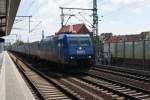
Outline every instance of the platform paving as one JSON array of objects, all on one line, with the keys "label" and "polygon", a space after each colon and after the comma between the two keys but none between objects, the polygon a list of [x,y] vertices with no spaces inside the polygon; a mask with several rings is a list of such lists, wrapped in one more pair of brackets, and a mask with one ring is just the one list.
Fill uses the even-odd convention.
[{"label": "platform paving", "polygon": [[15,65],[9,56],[7,52],[2,52],[4,53],[0,54],[0,64],[1,66],[0,71],[1,69],[0,76],[0,100],[35,100],[33,95],[32,94],[30,90],[27,86],[25,82],[22,78],[22,77],[18,71]]}]

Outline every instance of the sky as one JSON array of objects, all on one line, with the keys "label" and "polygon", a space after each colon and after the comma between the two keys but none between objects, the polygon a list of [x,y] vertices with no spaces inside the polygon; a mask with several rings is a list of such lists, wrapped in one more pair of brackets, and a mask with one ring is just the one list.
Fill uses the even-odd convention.
[{"label": "sky", "polygon": [[[44,30],[44,35],[46,36],[53,35],[59,30],[61,26],[60,21],[61,23],[60,16],[60,11],[59,7],[73,7],[92,8],[92,4],[93,0],[21,0],[21,1],[17,14],[17,16],[32,16],[31,19],[31,31],[29,35],[28,28],[28,18],[20,18],[16,17],[11,34],[14,34],[7,37],[11,40],[14,40],[19,39],[25,41],[29,40],[31,42],[39,40],[42,38],[42,30]],[[102,33],[111,32],[116,35],[136,34],[141,32],[144,31],[150,31],[150,12],[149,14],[150,8],[150,0],[97,0],[98,11],[99,21],[99,33]],[[69,14],[75,14],[76,16],[71,17],[67,23],[65,21],[65,25],[66,24],[85,23],[90,30],[91,30],[92,17],[91,16],[92,12],[90,11],[81,11],[69,10],[65,10],[64,13]],[[68,15],[65,19],[66,20],[68,19]]]}]

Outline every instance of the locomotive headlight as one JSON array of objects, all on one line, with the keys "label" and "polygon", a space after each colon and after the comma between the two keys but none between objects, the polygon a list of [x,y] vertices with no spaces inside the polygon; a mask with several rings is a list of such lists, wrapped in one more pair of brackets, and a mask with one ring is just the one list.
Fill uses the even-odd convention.
[{"label": "locomotive headlight", "polygon": [[71,56],[70,59],[74,59],[75,58]]},{"label": "locomotive headlight", "polygon": [[87,57],[91,58],[93,57],[89,56]]},{"label": "locomotive headlight", "polygon": [[79,47],[79,50],[82,50],[82,47]]}]

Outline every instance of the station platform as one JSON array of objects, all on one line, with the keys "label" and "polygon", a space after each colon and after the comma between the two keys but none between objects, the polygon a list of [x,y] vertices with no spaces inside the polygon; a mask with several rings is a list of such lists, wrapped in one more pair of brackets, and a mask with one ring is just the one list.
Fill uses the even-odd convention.
[{"label": "station platform", "polygon": [[33,95],[23,79],[15,65],[6,51],[5,51],[1,53],[0,54],[0,100],[35,100],[34,96]]}]

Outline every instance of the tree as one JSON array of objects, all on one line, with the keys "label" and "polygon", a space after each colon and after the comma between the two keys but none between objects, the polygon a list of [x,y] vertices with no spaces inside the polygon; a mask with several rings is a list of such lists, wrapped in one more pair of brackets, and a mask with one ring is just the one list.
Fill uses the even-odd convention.
[{"label": "tree", "polygon": [[12,43],[12,47],[17,47],[24,44],[24,42],[20,40],[17,40],[13,45]]},{"label": "tree", "polygon": [[24,42],[20,40],[17,40],[16,42],[11,45],[10,45],[7,47],[6,48],[7,50],[11,50],[9,49],[14,48],[24,44]]}]

